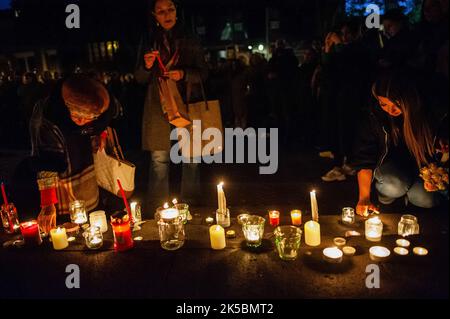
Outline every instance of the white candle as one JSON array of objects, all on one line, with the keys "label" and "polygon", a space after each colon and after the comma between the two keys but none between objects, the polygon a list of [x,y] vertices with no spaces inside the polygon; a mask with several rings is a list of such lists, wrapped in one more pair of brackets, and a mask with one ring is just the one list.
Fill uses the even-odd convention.
[{"label": "white candle", "polygon": [[316,193],[314,189],[313,191],[310,192],[311,205],[312,219],[313,221],[318,222],[319,218],[318,213],[318,206],[316,197]]},{"label": "white candle", "polygon": [[369,249],[370,257],[372,260],[377,261],[381,261],[387,259],[390,255],[390,250],[385,247],[379,246],[374,246]]},{"label": "white candle", "polygon": [[226,247],[226,243],[225,234],[224,228],[219,225],[214,225],[209,228],[210,235],[210,240],[212,249],[216,250],[220,250],[225,248]]},{"label": "white candle", "polygon": [[56,250],[60,250],[65,249],[69,245],[67,237],[65,228],[60,228],[58,227],[57,229],[53,229],[50,231],[53,247]]},{"label": "white candle", "polygon": [[320,224],[314,221],[309,221],[305,224],[304,228],[305,232],[305,241],[307,245],[312,246],[319,246],[321,242],[320,229]]},{"label": "white candle", "polygon": [[331,247],[323,250],[324,259],[329,262],[334,263],[339,263],[342,261],[343,253],[341,250],[335,247]]},{"label": "white candle", "polygon": [[226,199],[223,188],[224,183],[222,181],[221,183],[217,185],[218,203],[218,208],[219,212],[224,213],[226,212],[227,207],[226,203]]}]

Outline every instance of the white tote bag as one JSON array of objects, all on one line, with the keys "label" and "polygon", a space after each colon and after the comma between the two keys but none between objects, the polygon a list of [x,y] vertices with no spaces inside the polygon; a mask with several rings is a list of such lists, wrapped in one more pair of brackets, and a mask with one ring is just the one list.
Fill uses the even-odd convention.
[{"label": "white tote bag", "polygon": [[129,198],[133,193],[135,186],[135,165],[125,160],[118,141],[117,136],[114,130],[108,130],[108,138],[113,144],[113,148],[115,156],[108,155],[104,149],[94,154],[94,160],[97,183],[100,187],[121,198],[121,192],[117,180],[119,179],[124,190],[126,197]]}]

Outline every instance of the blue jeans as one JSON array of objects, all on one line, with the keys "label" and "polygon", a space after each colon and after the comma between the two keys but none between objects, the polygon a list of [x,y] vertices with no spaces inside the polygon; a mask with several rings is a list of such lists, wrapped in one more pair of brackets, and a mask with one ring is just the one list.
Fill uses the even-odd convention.
[{"label": "blue jeans", "polygon": [[409,172],[393,162],[387,162],[375,171],[374,176],[376,182],[375,186],[379,194],[379,198],[382,203],[388,204],[399,198],[406,196],[409,202],[417,207],[426,208],[431,208],[439,205],[439,194],[425,191],[423,181],[418,175],[413,172]]},{"label": "blue jeans", "polygon": [[[155,204],[159,206],[171,199],[170,197],[169,184],[169,177],[170,157],[168,151],[153,151],[151,154],[151,158],[149,179],[148,192],[148,199]],[[195,163],[183,163],[182,169],[181,194],[179,200],[189,204],[195,202],[196,198],[200,193],[199,165]]]}]

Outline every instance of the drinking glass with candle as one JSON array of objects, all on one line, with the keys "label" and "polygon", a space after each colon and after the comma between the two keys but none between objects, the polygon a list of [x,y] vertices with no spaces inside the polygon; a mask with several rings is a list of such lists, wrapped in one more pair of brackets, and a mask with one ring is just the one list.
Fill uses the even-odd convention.
[{"label": "drinking glass with candle", "polygon": [[125,251],[130,249],[134,247],[134,243],[132,237],[130,222],[128,212],[124,211],[119,211],[111,216],[111,223],[113,231],[114,239],[114,249],[117,251]]},{"label": "drinking glass with candle", "polygon": [[355,223],[355,211],[353,208],[349,207],[346,207],[342,209],[342,223],[347,225],[351,225]]},{"label": "drinking glass with candle", "polygon": [[41,244],[42,244],[42,240],[37,221],[33,220],[32,221],[26,222],[20,224],[20,228],[25,244],[31,246],[37,246]]},{"label": "drinking glass with candle", "polygon": [[366,220],[365,225],[365,233],[366,239],[370,241],[375,242],[381,241],[383,229],[383,224],[379,217],[377,216]]},{"label": "drinking glass with candle", "polygon": [[279,225],[280,221],[280,212],[275,210],[271,211],[269,211],[269,222],[271,226],[276,227]]},{"label": "drinking glass with candle", "polygon": [[7,204],[3,204],[0,211],[2,223],[4,229],[7,234],[12,234],[17,232],[20,228],[20,224],[18,218],[17,210],[13,203],[9,203]]},{"label": "drinking glass with candle", "polygon": [[103,243],[103,236],[100,227],[94,226],[90,226],[92,227],[87,228],[83,234],[85,241],[87,247],[92,250],[98,249],[102,247]]},{"label": "drinking glass with candle", "polygon": [[298,254],[298,250],[300,246],[302,232],[300,228],[293,226],[278,226],[274,231],[276,247],[280,258],[283,260],[295,260]]},{"label": "drinking glass with candle", "polygon": [[248,217],[242,227],[243,232],[246,240],[247,246],[255,248],[261,245],[264,232],[265,220],[263,217],[253,215]]},{"label": "drinking glass with candle", "polygon": [[89,216],[89,221],[91,226],[94,226],[99,227],[101,232],[103,233],[107,232],[108,228],[107,222],[106,215],[105,211],[95,211],[97,212],[92,212]]},{"label": "drinking glass with candle", "polygon": [[169,209],[162,210],[159,215],[158,226],[160,240],[162,248],[166,250],[176,250],[180,248],[184,245],[185,239],[185,231],[183,221],[183,219],[180,215],[178,210],[173,208],[167,208]]},{"label": "drinking glass with candle", "polygon": [[70,217],[72,222],[77,224],[80,225],[87,223],[87,216],[86,211],[85,202],[81,200],[76,200],[70,203]]},{"label": "drinking glass with candle", "polygon": [[400,221],[398,224],[398,235],[405,237],[412,235],[416,235],[419,234],[420,230],[419,223],[418,225],[418,220],[415,216],[407,214],[402,216]]},{"label": "drinking glass with candle", "polygon": [[302,222],[302,212],[299,210],[292,210],[291,213],[291,217],[292,225],[297,226],[301,226]]}]

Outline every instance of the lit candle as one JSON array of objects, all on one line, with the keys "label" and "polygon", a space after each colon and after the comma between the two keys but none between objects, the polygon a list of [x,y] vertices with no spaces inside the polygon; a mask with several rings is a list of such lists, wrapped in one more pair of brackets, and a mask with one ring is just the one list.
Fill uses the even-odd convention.
[{"label": "lit candle", "polygon": [[136,202],[131,202],[130,205],[131,213],[133,218],[133,222],[136,222],[136,210],[138,203]]},{"label": "lit candle", "polygon": [[301,226],[302,222],[302,212],[299,210],[294,210],[292,211],[291,212],[291,216],[292,224],[295,226]]},{"label": "lit candle", "polygon": [[103,211],[98,211],[91,213],[89,216],[89,221],[91,225],[91,226],[95,226],[100,228],[101,232],[103,233],[107,232],[108,228],[107,220],[106,217],[106,213]]},{"label": "lit candle", "polygon": [[228,230],[226,233],[226,238],[235,238],[236,236],[236,232],[233,230]]},{"label": "lit candle", "polygon": [[214,225],[209,228],[210,237],[211,245],[212,249],[217,250],[221,250],[225,248],[226,246],[225,233],[224,228],[219,225]]},{"label": "lit candle", "polygon": [[398,255],[403,256],[408,255],[409,252],[408,249],[407,249],[403,247],[395,247],[394,249],[394,253]]},{"label": "lit candle", "polygon": [[424,256],[428,255],[428,250],[426,248],[420,247],[416,247],[413,249],[413,253],[416,255],[420,256]]},{"label": "lit candle", "polygon": [[370,257],[373,261],[382,261],[386,259],[390,256],[390,250],[385,247],[379,246],[374,246],[369,249]]},{"label": "lit candle", "polygon": [[328,247],[330,248],[325,248],[323,251],[323,255],[325,260],[331,263],[339,263],[342,261],[343,253],[341,250],[335,247]]},{"label": "lit candle", "polygon": [[341,248],[345,246],[346,244],[346,239],[345,239],[341,237],[335,237],[333,241],[336,246],[336,247]]},{"label": "lit candle", "polygon": [[161,218],[166,220],[170,220],[174,219],[179,216],[179,211],[176,209],[172,208],[168,208],[161,211]]},{"label": "lit candle", "polygon": [[54,250],[61,250],[67,248],[69,244],[65,228],[63,228],[57,227],[59,228],[50,230],[50,234]]},{"label": "lit candle", "polygon": [[304,228],[305,232],[305,241],[307,245],[312,246],[319,246],[321,242],[320,229],[320,224],[314,221],[309,221],[305,224]]},{"label": "lit candle", "polygon": [[227,208],[226,201],[226,199],[223,188],[224,183],[222,181],[221,183],[217,185],[218,203],[218,211],[222,213],[225,213]]},{"label": "lit candle", "polygon": [[213,224],[214,222],[214,218],[210,217],[207,217],[205,220],[206,224],[209,225]]},{"label": "lit candle", "polygon": [[378,216],[366,220],[365,225],[365,233],[366,239],[373,242],[377,242],[381,240],[383,228],[383,224],[379,218]]},{"label": "lit candle", "polygon": [[354,247],[348,246],[346,246],[342,248],[342,250],[345,256],[352,256],[356,253],[356,249]]},{"label": "lit candle", "polygon": [[314,190],[310,192],[311,208],[312,216],[312,220],[316,222],[318,222],[319,218],[318,213],[318,206],[316,196],[316,191]]},{"label": "lit candle", "polygon": [[274,210],[269,212],[269,222],[271,226],[275,227],[279,225],[280,221],[280,212]]},{"label": "lit candle", "polygon": [[410,242],[408,240],[402,239],[398,239],[396,242],[397,246],[406,248],[410,246]]},{"label": "lit candle", "polygon": [[30,222],[25,222],[20,224],[20,227],[23,238],[26,245],[39,245],[42,243],[42,239],[40,234],[39,227],[37,221],[28,221]]}]

